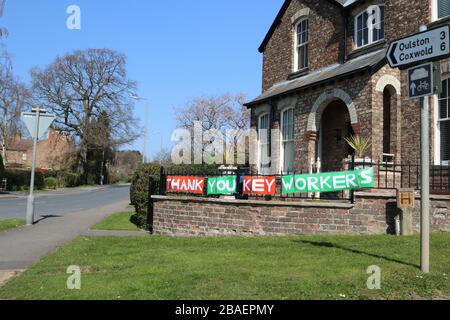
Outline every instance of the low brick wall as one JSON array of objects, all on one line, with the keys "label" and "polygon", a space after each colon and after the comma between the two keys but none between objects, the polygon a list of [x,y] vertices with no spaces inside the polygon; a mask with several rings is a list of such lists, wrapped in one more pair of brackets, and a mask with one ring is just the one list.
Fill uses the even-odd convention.
[{"label": "low brick wall", "polygon": [[[158,235],[181,236],[238,236],[255,235],[259,236],[341,234],[378,234],[395,233],[395,217],[397,216],[396,201],[393,195],[379,194],[362,194],[357,194],[355,204],[316,202],[247,201],[181,197],[153,196],[154,206],[153,232]],[[450,198],[443,197],[432,200],[432,231],[450,231]],[[419,214],[420,202],[415,210],[414,227],[418,232],[420,223]]]}]

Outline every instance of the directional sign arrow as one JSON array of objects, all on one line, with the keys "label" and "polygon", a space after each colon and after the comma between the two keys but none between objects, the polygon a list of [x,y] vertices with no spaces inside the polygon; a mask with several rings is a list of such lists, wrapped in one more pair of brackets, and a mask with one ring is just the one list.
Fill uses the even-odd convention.
[{"label": "directional sign arrow", "polygon": [[409,65],[419,64],[426,61],[434,61],[450,55],[450,25],[446,25],[418,33],[408,37],[393,41],[390,45],[386,57],[391,68],[402,67]]},{"label": "directional sign arrow", "polygon": [[415,95],[415,91],[417,86],[416,87],[415,83],[411,83],[410,90],[411,88],[412,95]]},{"label": "directional sign arrow", "polygon": [[390,62],[388,63],[392,66],[393,65],[397,65],[398,63],[397,58],[396,60],[395,54],[398,44],[399,43],[393,43],[389,49],[388,54],[388,59]]}]

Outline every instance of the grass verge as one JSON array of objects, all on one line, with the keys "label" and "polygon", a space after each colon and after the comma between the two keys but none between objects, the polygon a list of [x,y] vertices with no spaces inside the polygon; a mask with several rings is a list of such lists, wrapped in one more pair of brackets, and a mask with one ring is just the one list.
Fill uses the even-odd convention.
[{"label": "grass verge", "polygon": [[133,223],[132,220],[134,213],[132,212],[120,212],[114,214],[100,222],[100,223],[96,225],[92,228],[93,230],[124,231],[138,231],[141,229]]},{"label": "grass verge", "polygon": [[6,220],[0,220],[0,232],[2,232],[17,228],[22,226],[25,225],[25,220],[21,219],[8,219]]},{"label": "grass verge", "polygon": [[[448,277],[450,270],[450,234],[438,233],[432,235],[432,274],[422,275],[418,267],[420,242],[419,237],[366,236],[338,236],[262,238],[169,238],[161,237],[139,238],[91,238],[81,237],[35,265],[22,275],[12,280],[0,289],[0,299],[184,299],[188,300],[195,299],[254,299],[258,300],[275,299],[287,300],[308,299],[419,299],[450,298],[450,283]],[[81,267],[81,290],[68,290],[66,284],[68,276],[65,272],[71,264]],[[374,265],[381,267],[381,290],[371,290],[367,289],[368,267]]]}]

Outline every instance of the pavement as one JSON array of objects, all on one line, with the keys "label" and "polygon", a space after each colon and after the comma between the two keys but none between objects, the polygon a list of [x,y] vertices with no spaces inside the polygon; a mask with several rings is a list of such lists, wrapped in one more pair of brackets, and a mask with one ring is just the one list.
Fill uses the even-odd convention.
[{"label": "pavement", "polygon": [[[55,251],[62,246],[82,235],[103,236],[121,236],[132,236],[131,232],[103,232],[91,231],[90,228],[113,213],[128,210],[129,200],[129,186],[113,186],[102,188],[97,188],[76,192],[71,192],[60,194],[40,195],[36,201],[39,214],[39,220],[35,225],[30,227],[26,226],[6,232],[0,233],[0,286],[12,277],[22,272],[41,259]],[[26,207],[26,197],[13,199],[0,199],[0,219],[19,213],[22,218],[24,211],[24,199]],[[145,236],[146,232],[132,232],[134,236]]]},{"label": "pavement", "polygon": [[[100,207],[122,200],[129,200],[129,185],[113,185],[115,186],[91,187],[86,187],[71,189],[63,189],[52,191],[39,192],[35,194],[36,212],[37,216],[61,216],[75,212],[86,210],[91,208]],[[0,219],[25,218],[27,199],[27,195],[23,193],[14,193],[12,194],[0,195]]]}]

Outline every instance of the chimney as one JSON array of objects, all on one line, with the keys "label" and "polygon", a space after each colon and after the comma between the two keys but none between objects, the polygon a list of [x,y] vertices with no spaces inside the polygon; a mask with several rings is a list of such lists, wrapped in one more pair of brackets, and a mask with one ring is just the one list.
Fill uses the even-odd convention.
[{"label": "chimney", "polygon": [[17,131],[14,136],[14,142],[20,142],[22,140],[22,136],[20,131]]}]

